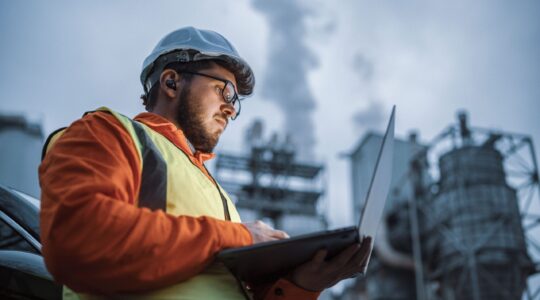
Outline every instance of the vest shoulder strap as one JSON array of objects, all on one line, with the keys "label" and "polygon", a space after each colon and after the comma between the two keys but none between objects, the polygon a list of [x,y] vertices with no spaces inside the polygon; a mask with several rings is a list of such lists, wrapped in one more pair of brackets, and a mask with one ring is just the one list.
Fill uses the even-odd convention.
[{"label": "vest shoulder strap", "polygon": [[[152,141],[146,132],[142,124],[129,118],[106,107],[101,107],[94,111],[89,111],[84,113],[83,117],[90,113],[98,111],[108,113],[114,115],[117,119],[129,133],[134,143],[141,162],[142,173],[141,180],[141,186],[139,191],[138,206],[142,207],[146,207],[152,210],[160,209],[166,211],[167,172],[167,165],[161,154]],[[42,161],[48,152],[65,131],[68,127],[64,127],[54,131],[49,135],[42,149]]]},{"label": "vest shoulder strap", "polygon": [[141,181],[141,186],[139,191],[138,206],[148,208],[152,210],[156,210],[160,209],[166,212],[167,188],[167,165],[160,152],[146,132],[144,125],[126,116],[116,112],[106,107],[101,107],[96,110],[111,113],[120,122],[130,135],[137,149],[141,163],[142,170]]},{"label": "vest shoulder strap", "polygon": [[102,106],[104,107],[100,107],[94,111],[90,111],[85,113],[84,115],[98,111],[103,112],[109,113],[116,117],[116,118],[123,126],[128,132],[132,138],[137,150],[141,162],[144,160],[142,155],[143,151],[143,146],[141,145],[140,134],[137,134],[135,127],[135,125],[137,122],[128,117],[113,110],[107,107]]},{"label": "vest shoulder strap", "polygon": [[52,132],[47,138],[43,146],[41,156],[41,162],[44,159],[46,154],[58,139],[59,137],[63,135],[63,134],[67,128],[68,127],[62,127]]}]

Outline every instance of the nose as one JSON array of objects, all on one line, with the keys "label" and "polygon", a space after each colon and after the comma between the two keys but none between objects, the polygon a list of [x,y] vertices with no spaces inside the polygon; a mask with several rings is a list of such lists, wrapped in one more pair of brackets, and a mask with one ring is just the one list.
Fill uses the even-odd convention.
[{"label": "nose", "polygon": [[231,103],[225,103],[221,105],[221,110],[227,117],[228,118],[234,118],[236,115],[236,111],[234,107]]}]

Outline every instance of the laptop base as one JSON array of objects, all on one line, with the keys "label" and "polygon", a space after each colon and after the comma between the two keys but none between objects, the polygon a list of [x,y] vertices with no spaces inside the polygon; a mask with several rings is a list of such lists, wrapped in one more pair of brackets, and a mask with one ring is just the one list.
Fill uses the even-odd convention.
[{"label": "laptop base", "polygon": [[285,275],[296,267],[312,259],[317,251],[321,249],[328,249],[327,259],[331,258],[338,254],[346,248],[351,245],[359,242],[358,229],[356,226],[342,228],[328,231],[307,234],[288,239],[261,243],[250,246],[238,248],[234,248],[221,251],[218,255],[218,260],[224,263],[229,270],[241,280],[253,284],[272,282]]}]

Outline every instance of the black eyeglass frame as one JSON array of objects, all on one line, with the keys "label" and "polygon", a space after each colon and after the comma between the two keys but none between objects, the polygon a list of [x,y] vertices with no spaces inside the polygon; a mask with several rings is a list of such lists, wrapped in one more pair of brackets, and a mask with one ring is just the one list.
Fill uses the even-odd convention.
[{"label": "black eyeglass frame", "polygon": [[[234,107],[235,104],[238,100],[238,109],[237,111],[235,107],[235,113],[234,117],[231,117],[231,120],[235,120],[240,114],[241,108],[241,102],[242,98],[239,97],[235,86],[231,81],[211,75],[197,72],[187,71],[178,71],[178,73],[182,73],[201,76],[209,78],[223,82],[225,84],[223,88],[221,93],[223,98],[226,103],[230,104]],[[225,95],[225,91],[227,90],[227,86],[229,83],[232,87],[234,92],[232,99],[228,100],[227,99]]]}]

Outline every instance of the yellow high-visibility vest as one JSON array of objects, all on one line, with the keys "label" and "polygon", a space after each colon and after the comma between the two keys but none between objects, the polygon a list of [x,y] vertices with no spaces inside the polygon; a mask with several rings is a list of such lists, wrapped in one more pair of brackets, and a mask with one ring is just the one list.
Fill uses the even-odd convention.
[{"label": "yellow high-visibility vest", "polygon": [[[232,201],[218,183],[214,183],[195,165],[191,161],[185,153],[165,137],[143,124],[104,107],[97,110],[108,112],[117,118],[131,136],[140,156],[142,176],[138,202],[139,206],[154,209],[163,209],[166,213],[176,216],[208,216],[218,219],[224,220],[228,219],[234,222],[241,222],[240,217]],[[239,284],[232,274],[221,263],[213,263],[201,273],[187,280],[162,289],[146,293],[116,295],[112,298],[125,299],[173,299],[190,300],[213,299],[246,299]],[[77,294],[68,288],[64,287],[64,299],[101,299],[103,297],[85,294]],[[51,142],[44,149],[49,150],[53,143],[64,131],[60,131],[56,136],[49,138]]]}]

